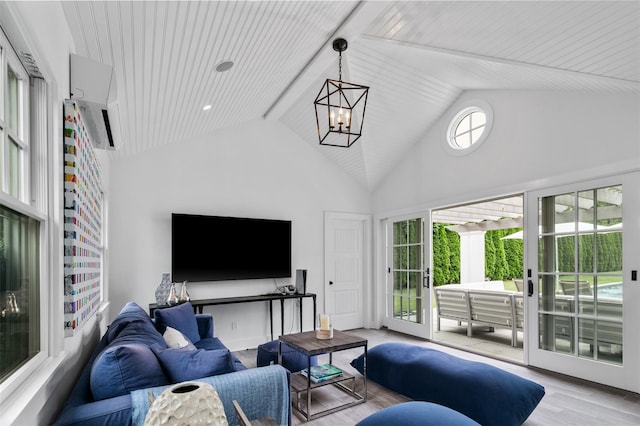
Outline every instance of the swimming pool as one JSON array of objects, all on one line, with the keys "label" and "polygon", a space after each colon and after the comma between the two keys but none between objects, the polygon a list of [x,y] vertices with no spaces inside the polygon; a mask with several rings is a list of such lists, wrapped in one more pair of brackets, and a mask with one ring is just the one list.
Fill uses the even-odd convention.
[{"label": "swimming pool", "polygon": [[623,290],[622,283],[613,283],[611,284],[602,285],[598,286],[598,297],[602,297],[615,298],[621,299]]}]

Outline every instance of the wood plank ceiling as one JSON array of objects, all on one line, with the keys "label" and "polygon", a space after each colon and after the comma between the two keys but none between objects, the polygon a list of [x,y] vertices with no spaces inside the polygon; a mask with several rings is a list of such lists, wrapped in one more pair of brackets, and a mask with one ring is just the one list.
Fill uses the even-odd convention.
[{"label": "wood plank ceiling", "polygon": [[[640,94],[640,1],[475,2],[463,1],[392,1],[386,2],[312,1],[235,2],[201,1],[65,1],[61,3],[79,54],[114,66],[119,98],[111,107],[118,146],[112,156],[128,156],[170,143],[183,144],[213,131],[260,119],[279,120],[308,144],[331,159],[365,187],[373,191],[406,152],[420,139],[463,91],[473,89],[509,89],[588,90]],[[350,149],[318,146],[313,101],[325,78],[337,78],[337,57],[330,44],[337,35],[347,38],[350,46],[344,55],[344,80],[371,86],[363,137]],[[216,66],[227,59],[236,63],[232,69],[223,73],[215,72]],[[403,123],[401,133],[388,123]],[[204,104],[212,104],[211,111],[201,111]]]}]

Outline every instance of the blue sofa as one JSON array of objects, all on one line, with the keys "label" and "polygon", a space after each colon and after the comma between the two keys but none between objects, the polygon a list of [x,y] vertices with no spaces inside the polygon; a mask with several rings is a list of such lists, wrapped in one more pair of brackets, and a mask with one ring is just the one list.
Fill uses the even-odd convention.
[{"label": "blue sofa", "polygon": [[[134,415],[143,420],[147,407],[137,406],[136,393],[149,390],[159,393],[166,387],[177,382],[200,379],[223,387],[219,392],[230,425],[238,424],[231,400],[237,399],[249,418],[271,417],[279,424],[291,424],[291,408],[289,390],[290,372],[278,365],[248,370],[213,334],[214,328],[212,315],[194,314],[192,306],[188,303],[155,311],[155,318],[151,319],[139,305],[129,302],[109,326],[90,358],[62,409],[54,425],[134,425]],[[178,330],[191,346],[185,349],[169,348],[163,335],[167,327]],[[269,381],[268,386],[245,386],[259,381]]]}]

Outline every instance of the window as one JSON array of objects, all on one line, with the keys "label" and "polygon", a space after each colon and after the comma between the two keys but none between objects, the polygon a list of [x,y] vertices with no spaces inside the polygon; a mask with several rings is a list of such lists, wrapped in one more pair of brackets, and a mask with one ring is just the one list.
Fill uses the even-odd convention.
[{"label": "window", "polygon": [[484,102],[479,101],[475,101],[467,105],[463,106],[453,117],[448,128],[447,137],[448,147],[451,152],[456,154],[467,153],[476,149],[487,137],[491,128],[493,118],[493,114],[489,105]]},{"label": "window", "polygon": [[0,312],[0,383],[39,351],[39,281],[39,221],[0,205],[0,304],[2,308]]},{"label": "window", "polygon": [[[41,351],[41,332],[40,277],[41,269],[40,248],[44,237],[41,228],[44,215],[31,202],[30,174],[31,152],[29,140],[29,107],[30,85],[29,75],[9,43],[4,33],[0,30],[0,93],[2,97],[0,104],[0,384]],[[38,174],[44,171],[36,170]]]}]

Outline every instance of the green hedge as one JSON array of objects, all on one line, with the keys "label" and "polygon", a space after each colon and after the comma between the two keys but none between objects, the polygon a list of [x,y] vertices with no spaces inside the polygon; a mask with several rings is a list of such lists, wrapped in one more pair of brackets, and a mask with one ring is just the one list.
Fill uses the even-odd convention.
[{"label": "green hedge", "polygon": [[[510,239],[504,240],[500,238],[518,231],[523,228],[513,228],[485,232],[485,271],[486,277],[492,280],[504,280],[522,277],[524,252],[522,239]],[[434,223],[433,228],[433,282],[435,286],[460,282],[460,241],[459,234],[446,228],[446,224]]]},{"label": "green hedge", "polygon": [[[491,280],[509,280],[515,278],[522,278],[524,255],[523,239],[501,239],[505,236],[521,230],[523,228],[511,228],[502,230],[486,231],[485,236],[485,276]],[[622,231],[615,232],[601,232],[596,235],[589,233],[583,233],[578,236],[577,272],[582,273],[622,271]],[[460,241],[458,233],[445,229],[448,225],[437,223],[433,225],[433,284],[438,285],[460,282]],[[560,272],[576,272],[575,257],[576,246],[574,235],[573,236],[556,237],[558,254],[557,253],[558,268]]]}]

